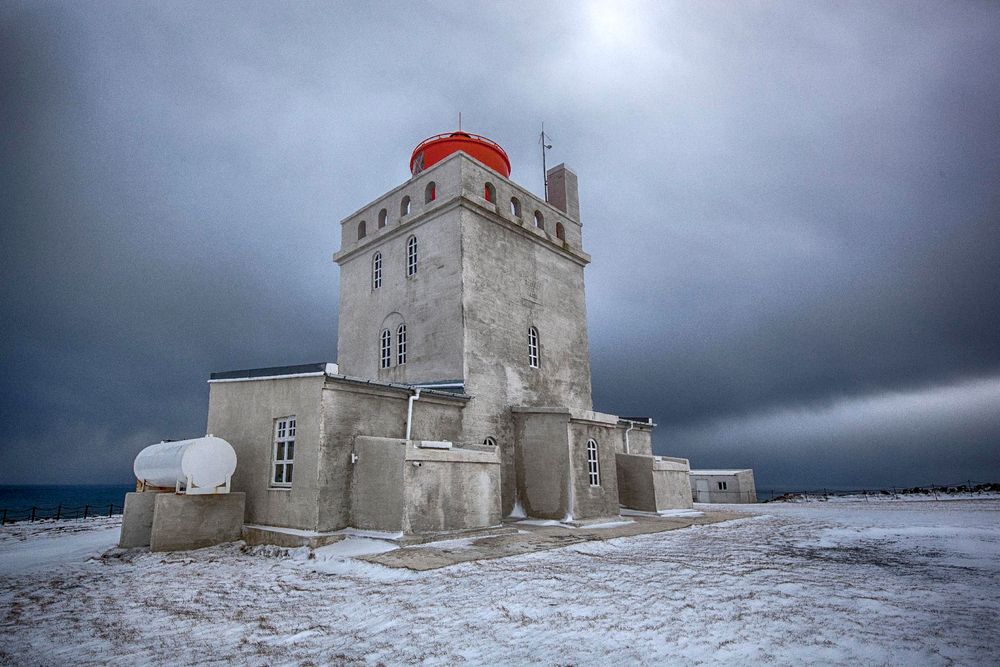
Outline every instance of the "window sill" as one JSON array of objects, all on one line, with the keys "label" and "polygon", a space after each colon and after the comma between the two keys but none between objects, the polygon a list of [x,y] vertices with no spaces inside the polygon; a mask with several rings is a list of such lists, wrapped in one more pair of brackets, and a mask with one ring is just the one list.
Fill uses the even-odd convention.
[{"label": "window sill", "polygon": [[270,491],[275,491],[288,492],[292,490],[292,486],[269,486],[267,490]]}]

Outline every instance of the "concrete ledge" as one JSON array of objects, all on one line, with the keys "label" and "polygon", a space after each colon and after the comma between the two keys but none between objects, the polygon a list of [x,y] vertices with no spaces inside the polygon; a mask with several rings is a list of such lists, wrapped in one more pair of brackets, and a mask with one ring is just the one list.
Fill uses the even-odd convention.
[{"label": "concrete ledge", "polygon": [[242,537],[246,544],[253,546],[264,545],[273,545],[288,548],[295,548],[302,547],[317,548],[343,540],[348,536],[340,532],[321,533],[281,527],[246,524],[242,528]]},{"label": "concrete ledge", "polygon": [[149,546],[153,521],[154,500],[158,494],[154,492],[131,492],[126,494],[124,505],[119,547],[126,549]]}]

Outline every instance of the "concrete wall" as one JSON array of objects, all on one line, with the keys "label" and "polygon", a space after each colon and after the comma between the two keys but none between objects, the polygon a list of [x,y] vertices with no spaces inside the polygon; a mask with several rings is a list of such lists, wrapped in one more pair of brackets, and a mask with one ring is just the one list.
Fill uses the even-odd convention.
[{"label": "concrete wall", "polygon": [[[351,524],[350,512],[352,487],[355,483],[350,459],[358,435],[388,438],[402,441],[406,432],[407,401],[412,392],[405,389],[353,383],[330,378],[324,388],[322,400],[323,427],[322,434],[322,466],[319,472],[319,506],[316,530],[327,531],[339,529]],[[456,397],[441,397],[424,392],[419,400],[414,402],[411,437],[416,439],[460,441],[464,400]]]},{"label": "concrete wall", "polygon": [[150,537],[150,550],[154,552],[195,549],[240,540],[243,522],[245,497],[243,493],[192,495],[165,493],[156,493],[154,503],[153,519]]},{"label": "concrete wall", "polygon": [[419,448],[417,442],[412,441],[407,444],[403,475],[405,492],[404,507],[404,531],[418,534],[491,527],[501,524],[500,461],[496,447],[483,451],[460,448],[445,450]]},{"label": "concrete wall", "polygon": [[355,439],[354,448],[358,461],[352,466],[353,478],[351,489],[351,526],[363,529],[395,532],[403,530],[404,505],[404,462],[406,450],[406,440],[360,436]]},{"label": "concrete wall", "polygon": [[[578,520],[599,517],[619,516],[619,496],[615,444],[617,425],[617,418],[595,413],[575,413],[569,424],[569,436],[572,448],[572,472],[575,489],[572,511],[573,518]],[[600,484],[595,486],[590,484],[587,456],[587,443],[588,439],[594,439],[598,446],[599,476]],[[602,423],[595,420],[602,417],[611,417]]]},{"label": "concrete wall", "polygon": [[687,509],[693,506],[689,484],[689,463],[687,459],[668,457],[654,457],[653,468],[653,482],[656,495],[658,511],[669,509]]},{"label": "concrete wall", "polygon": [[415,441],[358,436],[355,444],[358,460],[354,467],[354,478],[352,494],[352,524],[358,528],[418,534],[483,528],[500,525],[499,458],[495,449],[483,451],[455,447],[449,450],[423,448]]},{"label": "concrete wall", "polygon": [[[341,259],[340,290],[340,313],[338,328],[338,362],[341,373],[388,382],[415,383],[461,379],[463,371],[462,268],[460,209],[442,202],[441,208],[423,215],[411,215],[383,238],[374,240],[360,252]],[[390,368],[381,368],[380,332],[387,327],[392,335],[392,359]],[[406,276],[406,245],[411,236],[417,240],[418,258],[417,274]],[[407,329],[407,358],[405,364],[397,364],[397,326],[405,322]],[[375,251],[382,254],[383,280],[380,289],[372,289],[372,262]]]},{"label": "concrete wall", "polygon": [[[325,377],[311,377],[210,383],[208,420],[207,431],[228,441],[237,453],[237,468],[232,479],[231,490],[246,493],[246,523],[315,530],[318,522],[319,502],[319,481],[318,476],[321,434],[320,400]],[[292,487],[278,488],[272,486],[272,469],[274,425],[276,418],[295,415],[297,423]]]},{"label": "concrete wall", "polygon": [[[528,516],[561,520],[567,517],[570,503],[570,491],[568,473],[569,457],[568,428],[570,415],[568,410],[554,410],[550,412],[514,412],[516,429],[513,440],[517,443],[516,460],[518,500]],[[509,511],[504,497],[504,513]],[[507,476],[507,469],[503,468],[502,474]]]},{"label": "concrete wall", "polygon": [[149,546],[153,520],[153,514],[155,498],[158,494],[154,492],[145,492],[141,493],[131,492],[126,494],[123,512],[122,526],[120,535],[119,546],[126,549],[140,547]]}]

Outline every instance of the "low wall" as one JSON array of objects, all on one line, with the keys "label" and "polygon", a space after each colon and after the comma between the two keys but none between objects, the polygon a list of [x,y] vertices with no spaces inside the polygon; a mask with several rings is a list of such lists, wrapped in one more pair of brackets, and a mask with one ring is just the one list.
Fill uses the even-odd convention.
[{"label": "low wall", "polygon": [[619,498],[622,506],[640,511],[657,512],[670,509],[681,509],[693,507],[688,479],[689,465],[686,459],[617,453],[616,460]]},{"label": "low wall", "polygon": [[154,492],[131,492],[126,494],[123,515],[119,546],[126,549],[149,546],[153,520],[154,503],[156,496],[161,494]]},{"label": "low wall", "polygon": [[500,459],[497,449],[484,447],[440,449],[420,446],[420,441],[360,436],[355,441],[356,460],[352,478],[351,507],[352,525],[362,529],[421,534],[486,528],[501,525]]}]

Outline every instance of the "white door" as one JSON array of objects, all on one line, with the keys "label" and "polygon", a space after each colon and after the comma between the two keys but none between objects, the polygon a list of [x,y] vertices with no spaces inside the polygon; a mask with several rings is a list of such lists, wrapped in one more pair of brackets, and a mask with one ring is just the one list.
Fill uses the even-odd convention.
[{"label": "white door", "polygon": [[709,481],[702,479],[698,479],[696,482],[696,493],[697,497],[695,501],[705,503],[710,502],[709,489]]}]

